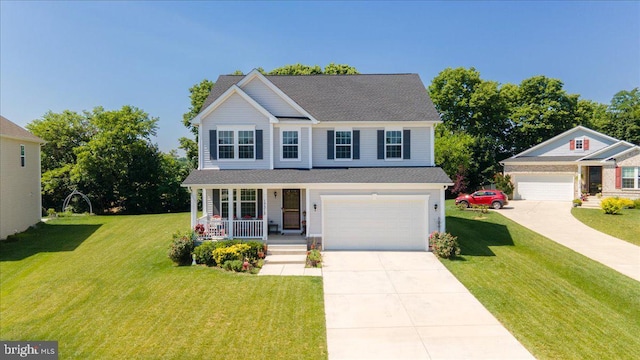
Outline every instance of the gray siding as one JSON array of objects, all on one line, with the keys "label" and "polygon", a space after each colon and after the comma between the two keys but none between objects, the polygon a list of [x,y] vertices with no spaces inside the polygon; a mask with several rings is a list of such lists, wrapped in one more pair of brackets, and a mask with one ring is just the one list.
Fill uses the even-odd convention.
[{"label": "gray siding", "polygon": [[274,127],[274,168],[309,168],[309,131],[309,127],[304,127],[300,128],[299,141],[299,150],[300,160],[298,161],[289,160],[283,161],[281,159],[282,146],[280,137],[281,133],[281,129],[278,127]]},{"label": "gray siding", "polygon": [[[268,118],[262,114],[239,95],[234,94],[216,109],[214,112],[203,119],[202,124],[203,128],[201,133],[202,139],[202,149],[200,149],[200,156],[202,156],[204,168],[237,169],[268,169],[270,166],[270,157],[269,136],[270,126]],[[214,130],[220,125],[255,125],[256,130],[263,130],[263,160],[210,160],[209,137],[209,130]]]},{"label": "gray siding", "polygon": [[295,117],[304,116],[296,110],[278,95],[258,79],[254,79],[242,87],[242,90],[246,92],[249,96],[255,100],[271,113],[275,116],[291,116]]},{"label": "gray siding", "polygon": [[[572,133],[561,137],[550,143],[525,155],[528,156],[585,156],[601,149],[614,143],[613,141],[600,137],[594,137],[594,135],[583,130],[579,130]],[[584,136],[589,139],[589,150],[585,151],[580,151],[570,150],[569,142],[573,139]]]},{"label": "gray siding", "polygon": [[327,160],[327,130],[332,130],[328,128],[313,128],[313,167],[320,167],[341,166],[358,167],[382,167],[386,166],[390,167],[409,166],[433,166],[430,149],[433,145],[430,140],[430,127],[404,127],[405,130],[411,130],[411,159],[401,160],[386,160],[377,158],[377,130],[383,130],[385,127],[354,127],[353,130],[360,130],[360,159],[348,161],[340,160]]}]

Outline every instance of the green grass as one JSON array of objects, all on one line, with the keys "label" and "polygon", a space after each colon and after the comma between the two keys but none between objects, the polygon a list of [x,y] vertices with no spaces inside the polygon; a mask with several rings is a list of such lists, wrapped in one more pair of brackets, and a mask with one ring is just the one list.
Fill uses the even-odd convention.
[{"label": "green grass", "polygon": [[327,357],[322,279],[315,277],[261,277],[196,266],[175,267],[166,256],[172,232],[188,227],[188,213],[138,216],[101,216],[60,218],[19,236],[20,241],[0,244],[0,340],[58,340],[61,359],[204,359],[322,359]]},{"label": "green grass", "polygon": [[640,350],[640,283],[541,236],[501,216],[498,211],[487,214],[483,220],[473,219],[479,215],[475,212],[458,210],[448,200],[447,209],[447,229],[453,234],[458,236],[462,252],[459,260],[443,260],[444,264],[478,299],[537,359],[636,359]]},{"label": "green grass", "polygon": [[623,209],[619,215],[611,215],[605,214],[602,210],[576,207],[572,209],[572,215],[577,219],[586,225],[599,231],[634,244],[640,246],[640,209]]}]

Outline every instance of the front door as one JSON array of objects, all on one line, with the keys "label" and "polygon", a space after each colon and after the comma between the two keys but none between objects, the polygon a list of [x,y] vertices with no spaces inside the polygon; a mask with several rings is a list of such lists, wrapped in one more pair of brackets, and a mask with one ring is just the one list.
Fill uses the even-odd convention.
[{"label": "front door", "polygon": [[300,189],[283,189],[283,230],[300,230]]},{"label": "front door", "polygon": [[589,180],[589,194],[593,196],[602,191],[602,166],[590,166],[589,169],[588,182]]}]

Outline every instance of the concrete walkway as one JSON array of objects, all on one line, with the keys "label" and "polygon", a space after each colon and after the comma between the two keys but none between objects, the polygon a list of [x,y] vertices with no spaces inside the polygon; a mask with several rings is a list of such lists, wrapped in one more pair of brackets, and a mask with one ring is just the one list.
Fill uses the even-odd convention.
[{"label": "concrete walkway", "polygon": [[[532,201],[520,200],[509,202],[508,206],[498,212],[508,218],[548,238],[636,280],[640,281],[640,247],[592,229],[574,218],[571,212],[572,202]],[[640,225],[638,236],[640,237]]]},{"label": "concrete walkway", "polygon": [[422,252],[324,252],[323,276],[328,349],[329,359],[534,359],[531,355],[436,258],[432,253]]}]

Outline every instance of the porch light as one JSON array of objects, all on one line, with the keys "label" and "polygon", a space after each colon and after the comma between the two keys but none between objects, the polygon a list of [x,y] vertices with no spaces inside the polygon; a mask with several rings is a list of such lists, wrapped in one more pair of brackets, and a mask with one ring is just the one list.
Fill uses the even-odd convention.
[{"label": "porch light", "polygon": [[438,206],[437,202],[435,205],[434,203],[434,210],[437,211],[438,207]]},{"label": "porch light", "polygon": [[274,191],[273,195],[274,193],[274,198],[277,198],[277,191]]},{"label": "porch light", "polygon": [[313,205],[314,213],[317,209],[317,205],[315,202]]}]

